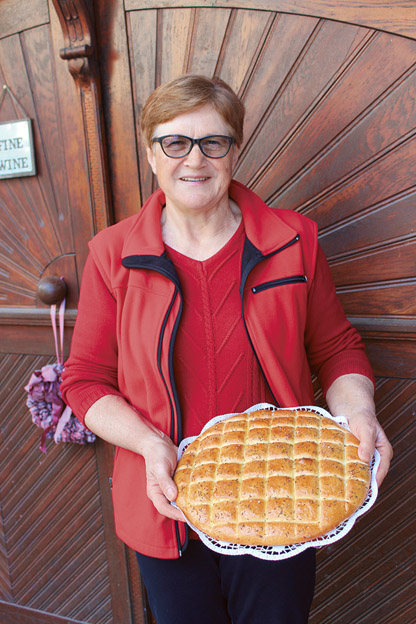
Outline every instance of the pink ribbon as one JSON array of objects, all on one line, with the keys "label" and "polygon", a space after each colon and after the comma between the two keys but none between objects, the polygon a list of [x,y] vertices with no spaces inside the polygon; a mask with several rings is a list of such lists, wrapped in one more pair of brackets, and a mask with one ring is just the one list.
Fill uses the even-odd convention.
[{"label": "pink ribbon", "polygon": [[58,364],[63,365],[63,347],[64,325],[64,315],[65,311],[66,299],[64,298],[60,305],[59,312],[59,318],[60,340],[60,350],[58,344],[57,328],[56,317],[56,304],[51,305],[50,312],[53,332],[55,345],[55,350]]}]

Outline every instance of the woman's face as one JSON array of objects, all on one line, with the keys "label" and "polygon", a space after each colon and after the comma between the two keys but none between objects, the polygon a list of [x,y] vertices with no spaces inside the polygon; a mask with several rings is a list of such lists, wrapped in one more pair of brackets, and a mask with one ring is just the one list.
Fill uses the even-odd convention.
[{"label": "woman's face", "polygon": [[[201,211],[210,212],[217,210],[220,206],[228,208],[228,189],[232,178],[232,174],[238,155],[238,149],[233,145],[225,157],[217,159],[209,158],[203,155],[198,145],[195,144],[188,155],[177,159],[166,156],[159,143],[154,143],[152,148],[147,148],[148,159],[154,173],[158,179],[159,185],[165,194],[167,210],[171,207],[191,215]],[[210,135],[222,135],[233,136],[230,129],[220,114],[210,105],[206,105],[198,109],[178,116],[168,122],[158,125],[154,133],[154,137],[159,137],[167,135],[182,135],[194,138],[200,138]]]}]

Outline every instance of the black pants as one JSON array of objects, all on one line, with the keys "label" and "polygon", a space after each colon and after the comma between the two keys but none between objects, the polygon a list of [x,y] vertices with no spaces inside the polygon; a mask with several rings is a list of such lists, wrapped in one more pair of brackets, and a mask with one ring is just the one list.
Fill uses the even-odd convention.
[{"label": "black pants", "polygon": [[188,547],[180,559],[170,560],[157,559],[137,554],[142,579],[147,590],[150,606],[158,624],[306,624],[313,596],[315,580],[315,549],[310,548],[294,557],[274,562],[261,560],[250,555],[231,556],[218,554],[210,550],[197,540],[190,540]]}]

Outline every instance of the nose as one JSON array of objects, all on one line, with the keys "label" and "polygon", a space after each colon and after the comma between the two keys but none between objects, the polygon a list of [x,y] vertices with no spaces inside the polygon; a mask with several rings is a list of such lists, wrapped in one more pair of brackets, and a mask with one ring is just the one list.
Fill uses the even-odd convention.
[{"label": "nose", "polygon": [[190,152],[184,157],[185,163],[191,166],[200,166],[204,164],[206,159],[200,148],[198,144],[194,144]]}]

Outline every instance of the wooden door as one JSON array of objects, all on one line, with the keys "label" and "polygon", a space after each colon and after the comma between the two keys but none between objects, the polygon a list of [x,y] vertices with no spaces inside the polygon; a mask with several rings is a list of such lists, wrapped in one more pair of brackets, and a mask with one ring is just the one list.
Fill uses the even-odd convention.
[{"label": "wooden door", "polygon": [[28,117],[32,120],[37,176],[0,179],[0,372],[1,437],[0,596],[0,621],[9,624],[80,622],[101,624],[145,622],[135,558],[115,536],[109,481],[112,464],[112,448],[101,442],[86,446],[48,443],[46,456],[39,451],[40,432],[32,423],[25,401],[24,386],[34,370],[56,359],[48,306],[39,299],[37,292],[39,281],[49,276],[63,277],[68,287],[65,338],[66,355],[76,312],[80,276],[87,253],[87,243],[94,233],[109,223],[110,205],[100,111],[99,83],[94,48],[93,14],[84,3],[49,2],[45,0],[3,0],[0,4],[0,86],[5,85],[0,112],[0,122]]},{"label": "wooden door", "polygon": [[[221,76],[243,97],[247,110],[245,141],[235,175],[272,206],[296,210],[316,220],[320,229],[320,241],[328,257],[341,300],[353,324],[362,332],[377,378],[377,403],[379,417],[396,450],[390,474],[383,485],[378,502],[345,539],[319,552],[318,579],[311,624],[408,624],[416,620],[415,583],[411,570],[414,563],[414,511],[408,502],[414,496],[416,353],[415,241],[416,105],[416,8],[413,2],[299,1],[280,0],[196,1],[126,0],[114,3],[97,0],[96,9],[111,182],[115,220],[134,214],[155,186],[144,154],[137,122],[143,104],[155,85],[187,72]],[[317,387],[317,402],[323,401]]]}]

